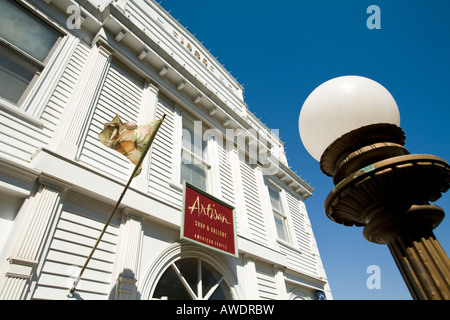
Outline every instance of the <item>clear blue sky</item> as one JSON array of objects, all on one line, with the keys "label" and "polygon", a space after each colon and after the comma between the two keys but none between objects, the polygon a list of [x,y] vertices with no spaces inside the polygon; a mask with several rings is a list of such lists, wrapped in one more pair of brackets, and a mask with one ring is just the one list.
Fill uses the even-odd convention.
[{"label": "clear blue sky", "polygon": [[[317,191],[305,202],[334,298],[339,299],[412,299],[387,247],[367,242],[363,237],[361,228],[341,226],[329,220],[324,212],[323,203],[333,185],[331,179],[323,175],[318,164],[305,150],[299,137],[297,123],[301,106],[309,94],[322,83],[337,76],[358,75],[370,78],[384,85],[395,98],[400,110],[402,127],[406,134],[406,147],[413,153],[434,154],[450,162],[450,149],[448,141],[450,134],[450,26],[450,0],[419,0],[415,1],[393,0],[345,0],[341,1],[265,0],[162,0],[161,5],[204,44],[245,88],[245,101],[249,107],[269,128],[278,129],[285,145],[290,166]],[[381,289],[370,290],[366,287],[367,269],[371,265],[378,265],[381,270]],[[450,216],[434,232],[446,252],[450,254]],[[381,29],[368,30],[366,22],[370,15],[365,12],[370,5],[377,5],[381,10]],[[450,192],[435,203],[450,214]]]}]

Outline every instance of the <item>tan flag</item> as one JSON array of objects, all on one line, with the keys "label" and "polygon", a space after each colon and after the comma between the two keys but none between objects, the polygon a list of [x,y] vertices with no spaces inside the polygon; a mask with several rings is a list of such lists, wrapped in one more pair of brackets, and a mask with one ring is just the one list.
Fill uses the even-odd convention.
[{"label": "tan flag", "polygon": [[161,119],[139,126],[131,122],[123,123],[117,114],[111,122],[105,124],[102,132],[98,135],[99,141],[107,147],[113,149],[127,157],[135,166],[133,172],[128,181],[113,210],[80,272],[75,279],[67,297],[73,298],[77,286],[87,266],[111,221],[134,177],[138,175],[141,171],[141,165],[161,124],[165,118],[165,114]]},{"label": "tan flag", "polygon": [[135,165],[139,164],[139,168],[136,169],[134,176],[137,176],[141,171],[142,160],[147,152],[164,118],[148,123],[139,126],[132,122],[123,123],[117,114],[111,122],[104,124],[104,130],[97,136],[100,142],[107,147],[115,150],[124,155]]}]

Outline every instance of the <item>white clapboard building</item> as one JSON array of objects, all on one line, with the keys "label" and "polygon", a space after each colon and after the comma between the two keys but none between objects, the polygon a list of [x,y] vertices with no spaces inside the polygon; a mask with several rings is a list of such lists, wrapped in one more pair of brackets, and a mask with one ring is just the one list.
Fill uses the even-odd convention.
[{"label": "white clapboard building", "polygon": [[[192,34],[191,34],[154,0],[0,0],[0,299],[286,299],[332,299],[331,293],[305,206],[305,201],[314,190],[293,172],[287,164],[282,141],[250,112],[243,99],[243,88]],[[232,255],[181,237],[185,181],[199,188],[206,194],[234,208],[235,239],[237,254]],[[101,232],[135,166],[125,157],[100,143],[97,137],[104,125],[112,120],[117,113],[122,120],[142,124],[166,116],[143,163],[142,171],[132,182],[87,266],[72,298],[68,298],[68,292]],[[225,236],[220,230],[215,236]]]}]

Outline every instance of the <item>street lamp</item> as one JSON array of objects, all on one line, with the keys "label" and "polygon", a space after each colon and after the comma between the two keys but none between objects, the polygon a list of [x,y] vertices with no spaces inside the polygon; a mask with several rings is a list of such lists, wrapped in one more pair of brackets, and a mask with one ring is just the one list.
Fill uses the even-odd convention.
[{"label": "street lamp", "polygon": [[450,299],[450,260],[433,234],[433,230],[445,217],[442,209],[429,203],[437,200],[450,186],[450,167],[446,161],[436,156],[420,154],[412,156],[404,146],[406,136],[400,126],[400,118],[397,105],[393,97],[383,86],[372,80],[357,76],[344,76],[327,81],[315,89],[304,102],[299,116],[299,130],[302,141],[307,150],[320,164],[321,171],[332,177],[335,187],[325,200],[325,212],[332,221],[348,226],[364,226],[363,234],[368,241],[387,245],[414,299]]}]

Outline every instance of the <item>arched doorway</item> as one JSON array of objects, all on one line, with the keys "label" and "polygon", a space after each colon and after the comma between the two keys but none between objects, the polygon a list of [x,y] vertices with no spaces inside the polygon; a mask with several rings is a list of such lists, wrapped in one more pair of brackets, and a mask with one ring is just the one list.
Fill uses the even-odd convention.
[{"label": "arched doorway", "polygon": [[233,298],[229,287],[221,274],[207,262],[200,258],[186,258],[175,261],[168,267],[159,280],[153,293],[152,298],[157,299],[166,298],[170,300],[232,300]]},{"label": "arched doorway", "polygon": [[141,297],[143,299],[193,300],[223,300],[240,299],[239,288],[237,281],[236,273],[232,269],[224,258],[212,251],[198,246],[186,243],[175,243],[161,253],[150,267],[143,282]]}]

